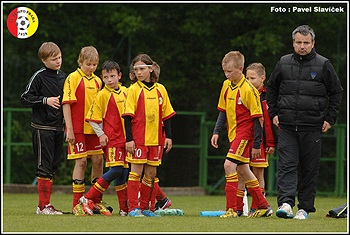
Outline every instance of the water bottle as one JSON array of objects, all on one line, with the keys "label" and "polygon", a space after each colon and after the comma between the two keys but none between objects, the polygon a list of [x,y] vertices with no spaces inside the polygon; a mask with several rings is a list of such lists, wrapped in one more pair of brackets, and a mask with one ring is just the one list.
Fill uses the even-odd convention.
[{"label": "water bottle", "polygon": [[243,203],[244,203],[243,210],[243,216],[248,216],[249,211],[248,200],[247,195],[247,191],[245,188],[244,192]]},{"label": "water bottle", "polygon": [[217,211],[201,211],[200,214],[201,217],[218,217],[226,213],[224,212],[226,211],[219,210]]},{"label": "water bottle", "polygon": [[164,209],[159,209],[153,212],[156,214],[162,216],[175,216],[173,215],[180,216],[184,216],[184,211],[180,209],[175,209],[168,208]]}]

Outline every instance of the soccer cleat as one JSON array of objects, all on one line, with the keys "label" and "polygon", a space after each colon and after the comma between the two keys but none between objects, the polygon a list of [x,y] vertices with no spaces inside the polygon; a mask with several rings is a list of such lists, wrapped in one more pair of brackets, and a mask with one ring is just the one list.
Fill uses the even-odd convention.
[{"label": "soccer cleat", "polygon": [[150,210],[143,210],[142,213],[144,216],[149,217],[159,217],[161,216],[156,214]]},{"label": "soccer cleat", "polygon": [[256,209],[251,208],[249,212],[248,217],[250,217],[254,212],[255,214]]},{"label": "soccer cleat", "polygon": [[132,210],[128,213],[128,216],[133,217],[145,217],[145,214],[144,216],[139,208],[136,208]]},{"label": "soccer cleat", "polygon": [[128,215],[128,213],[122,210],[120,210],[119,213],[120,216],[124,216],[123,217]]},{"label": "soccer cleat", "polygon": [[239,217],[243,216],[243,210],[237,210],[237,216]]},{"label": "soccer cleat", "polygon": [[113,212],[113,208],[110,206],[112,205],[110,205],[106,202],[102,200],[101,200],[100,204],[101,204],[107,208],[111,213]]},{"label": "soccer cleat", "polygon": [[[107,209],[112,213],[113,212],[113,208],[106,202],[101,200],[102,201],[98,204],[102,204],[102,206],[103,206]],[[101,214],[98,207],[95,206],[93,210],[93,213],[96,214]]]},{"label": "soccer cleat", "polygon": [[248,218],[252,218],[256,217],[254,218],[267,217],[272,216],[273,212],[273,211],[270,206],[268,208],[262,209],[258,209],[253,212],[251,212],[251,213],[248,217]]},{"label": "soccer cleat", "polygon": [[100,215],[101,214],[107,216],[112,216],[112,212],[106,208],[106,206],[102,203],[96,203],[95,202],[93,211],[98,211]]},{"label": "soccer cleat", "polygon": [[294,219],[303,220],[308,219],[308,213],[304,210],[303,209],[299,209],[296,214],[294,218]]},{"label": "soccer cleat", "polygon": [[56,209],[50,204],[49,204],[45,206],[44,207],[41,211],[39,207],[37,207],[36,214],[54,215],[61,215],[64,213],[61,211]]},{"label": "soccer cleat", "polygon": [[291,206],[287,203],[283,203],[278,209],[276,212],[276,216],[280,218],[286,218],[284,219],[292,218],[294,217],[293,212]]},{"label": "soccer cleat", "polygon": [[231,208],[230,208],[225,212],[226,213],[220,216],[222,218],[234,218],[238,217],[236,212]]},{"label": "soccer cleat", "polygon": [[84,210],[82,205],[80,204],[78,204],[73,208],[72,213],[77,216],[85,216],[86,214]]},{"label": "soccer cleat", "polygon": [[155,205],[155,210],[161,209],[163,210],[171,206],[172,205],[172,201],[167,197],[166,198],[160,201],[157,201]]},{"label": "soccer cleat", "polygon": [[161,216],[172,216],[174,215],[179,216],[183,216],[184,214],[183,210],[179,209],[170,209],[168,208],[163,210],[161,209],[155,210],[154,213]]},{"label": "soccer cleat", "polygon": [[81,204],[85,213],[92,216],[94,214],[93,211],[95,207],[95,203],[91,200],[86,198],[83,196],[79,199],[79,201]]}]

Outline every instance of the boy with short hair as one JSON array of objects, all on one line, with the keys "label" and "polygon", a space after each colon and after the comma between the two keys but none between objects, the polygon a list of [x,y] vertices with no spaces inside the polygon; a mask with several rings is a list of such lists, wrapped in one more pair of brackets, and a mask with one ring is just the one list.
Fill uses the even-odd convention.
[{"label": "boy with short hair", "polygon": [[[85,173],[87,165],[87,158],[91,159],[92,164],[91,183],[94,184],[103,173],[103,151],[98,137],[89,123],[85,121],[85,118],[94,98],[101,88],[102,82],[100,78],[94,74],[97,68],[99,61],[99,54],[95,47],[91,46],[81,48],[78,60],[79,68],[75,71],[69,74],[64,85],[64,91],[62,103],[64,116],[66,124],[66,142],[68,142],[68,160],[75,160],[75,164],[72,176],[73,181],[72,185],[73,189],[73,214],[77,215],[84,214],[80,204],[79,200],[83,195],[85,191]],[[100,207],[104,210],[104,205],[100,203]]]},{"label": "boy with short hair", "polygon": [[[248,65],[246,69],[246,78],[258,91],[260,95],[260,100],[262,108],[264,121],[263,122],[263,133],[261,145],[261,155],[256,158],[251,158],[250,165],[252,167],[252,171],[258,180],[260,188],[263,194],[265,194],[265,188],[264,169],[268,167],[268,155],[274,153],[275,148],[276,144],[272,122],[269,116],[268,111],[268,106],[266,100],[266,88],[264,84],[266,77],[265,67],[260,63],[256,62]],[[238,214],[242,214],[243,208],[244,182],[239,181],[238,186],[237,197],[238,201],[237,206]],[[255,212],[257,208],[256,201],[252,200],[252,203],[250,207],[250,214]]]},{"label": "boy with short hair", "polygon": [[[98,93],[91,106],[85,119],[91,125],[99,139],[99,141],[104,150],[106,167],[109,167],[109,170],[103,174],[84,196],[79,199],[82,204],[85,212],[90,215],[93,215],[93,211],[95,207],[95,203],[98,203],[102,193],[107,189],[113,180],[119,182],[116,188],[120,210],[119,214],[125,216],[128,211],[127,199],[127,189],[126,184],[128,173],[128,163],[126,162],[125,139],[124,120],[121,116],[123,112],[126,98],[126,88],[122,86],[119,82],[122,76],[119,64],[114,61],[106,61],[102,64],[101,75],[102,79],[105,85],[103,89]],[[112,212],[108,211],[101,211],[101,214],[111,216]]]},{"label": "boy with short hair", "polygon": [[[258,209],[250,217],[264,217],[272,215],[272,211],[266,199],[260,189],[258,180],[250,169],[249,165],[250,157],[255,158],[260,157],[260,146],[262,139],[262,110],[258,92],[254,86],[246,80],[242,72],[244,67],[244,56],[238,51],[231,51],[225,55],[222,61],[222,68],[225,75],[229,82],[225,81],[224,84],[229,83],[222,88],[218,104],[219,115],[226,115],[228,136],[230,143],[230,148],[227,154],[224,165],[226,182],[225,188],[226,196],[226,210],[225,214],[221,215],[221,218],[233,218],[237,217],[237,196],[238,174],[242,177],[249,193],[257,203]],[[211,141],[213,147],[218,148],[218,134],[213,134]]]},{"label": "boy with short hair", "polygon": [[62,211],[55,209],[50,203],[50,199],[52,192],[53,178],[60,162],[62,158],[64,135],[64,122],[61,104],[61,100],[63,96],[63,86],[66,76],[64,72],[60,70],[62,63],[62,56],[60,48],[54,42],[44,42],[40,47],[38,51],[38,56],[45,66],[35,72],[31,78],[27,86],[25,91],[21,96],[21,102],[24,106],[32,108],[32,116],[31,120],[33,147],[34,153],[37,159],[37,170],[36,174],[38,181],[38,206],[36,212],[37,214],[54,215],[62,215]]}]

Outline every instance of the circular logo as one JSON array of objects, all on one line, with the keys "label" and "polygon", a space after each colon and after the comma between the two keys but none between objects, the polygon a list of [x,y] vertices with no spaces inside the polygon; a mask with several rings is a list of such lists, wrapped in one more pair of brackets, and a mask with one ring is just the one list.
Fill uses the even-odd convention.
[{"label": "circular logo", "polygon": [[10,33],[14,36],[18,38],[23,39],[31,37],[36,31],[38,27],[39,23],[39,22],[38,18],[35,12],[31,9],[27,7],[20,7],[13,9],[9,15],[7,21],[7,27]]}]

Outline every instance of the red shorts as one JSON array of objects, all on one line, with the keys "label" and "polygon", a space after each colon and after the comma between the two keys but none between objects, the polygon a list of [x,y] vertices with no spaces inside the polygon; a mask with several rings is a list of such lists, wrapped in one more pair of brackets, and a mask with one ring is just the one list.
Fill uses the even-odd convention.
[{"label": "red shorts", "polygon": [[228,152],[226,157],[229,158],[231,158],[243,163],[250,163],[251,151],[253,144],[253,140],[239,140],[236,139],[231,142],[229,151]]},{"label": "red shorts", "polygon": [[105,166],[107,167],[122,166],[127,168],[128,166],[128,164],[126,160],[126,153],[125,146],[121,147],[116,147],[108,146],[108,144],[106,148],[104,148],[104,153],[106,161],[105,162]]},{"label": "red shorts", "polygon": [[161,157],[160,153],[162,152],[161,148],[165,147],[163,146],[136,146],[135,149],[135,153],[134,155],[128,154],[127,159],[127,161],[133,164],[147,164],[153,166],[159,166],[161,163]]},{"label": "red shorts", "polygon": [[259,158],[253,159],[251,157],[250,165],[251,167],[266,168],[267,168],[269,164],[268,163],[268,155],[265,151],[266,147],[265,148],[264,144],[261,144],[261,154]]},{"label": "red shorts", "polygon": [[76,133],[75,136],[75,143],[76,144],[72,145],[68,142],[68,154],[67,158],[68,160],[75,159],[90,157],[92,155],[102,154],[104,153],[100,144],[98,136],[95,134],[88,134]]}]

